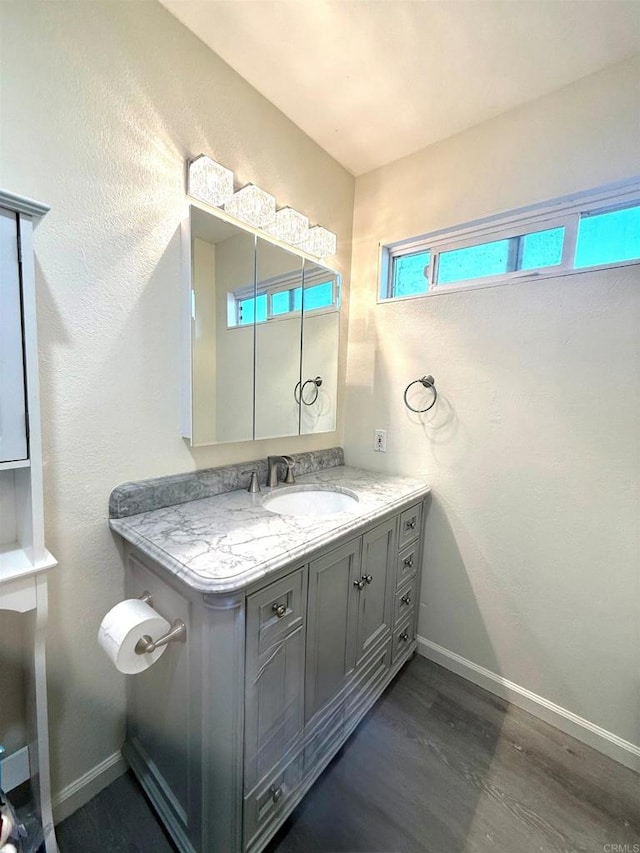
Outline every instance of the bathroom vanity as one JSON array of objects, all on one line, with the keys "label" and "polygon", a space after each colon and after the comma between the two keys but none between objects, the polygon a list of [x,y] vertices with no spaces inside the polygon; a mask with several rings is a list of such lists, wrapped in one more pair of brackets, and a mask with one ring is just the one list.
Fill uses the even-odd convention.
[{"label": "bathroom vanity", "polygon": [[[423,520],[429,487],[415,480],[378,474],[344,466],[341,448],[296,455],[296,486],[281,485],[254,495],[246,491],[251,471],[257,467],[261,484],[267,479],[264,463],[253,463],[120,486],[111,494],[110,525],[124,540],[128,597],[150,592],[154,608],[168,619],[182,618],[187,628],[186,643],[172,643],[155,666],[128,680],[128,730],[124,753],[181,851],[258,852],[267,843],[415,649],[416,619],[419,594]],[[326,491],[352,497],[349,510],[299,515],[293,503],[283,512],[269,509],[270,499],[286,493],[299,496],[301,513],[305,490]]]}]

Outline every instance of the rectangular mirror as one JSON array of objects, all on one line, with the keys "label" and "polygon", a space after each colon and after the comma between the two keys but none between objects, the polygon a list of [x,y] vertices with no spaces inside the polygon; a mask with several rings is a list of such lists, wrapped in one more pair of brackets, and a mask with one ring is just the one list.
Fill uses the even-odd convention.
[{"label": "rectangular mirror", "polygon": [[300,378],[300,357],[302,326],[303,257],[258,237],[256,251],[256,299],[261,305],[256,328],[255,438],[260,439],[299,434],[299,406],[294,393]]},{"label": "rectangular mirror", "polygon": [[186,299],[185,328],[187,336],[183,435],[195,446],[334,431],[336,427],[340,290],[339,274],[243,225],[227,215],[191,205],[189,218],[184,224]]},{"label": "rectangular mirror", "polygon": [[[254,350],[254,329],[255,235],[197,208],[191,207],[191,443],[196,446],[217,443],[253,440]],[[243,293],[246,297],[233,306],[234,316],[230,318],[229,293]]]}]

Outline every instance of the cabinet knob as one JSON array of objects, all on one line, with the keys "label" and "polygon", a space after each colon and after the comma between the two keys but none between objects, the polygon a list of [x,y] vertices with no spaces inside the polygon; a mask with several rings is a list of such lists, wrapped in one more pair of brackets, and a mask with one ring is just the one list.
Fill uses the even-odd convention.
[{"label": "cabinet knob", "polygon": [[415,517],[410,520],[405,522],[405,529],[410,530],[412,530],[416,528],[416,526],[417,522]]},{"label": "cabinet knob", "polygon": [[412,568],[414,564],[413,555],[411,555],[411,556],[404,559],[404,566],[409,567],[407,568]]},{"label": "cabinet knob", "polygon": [[365,581],[362,578],[354,580],[354,586],[356,586],[359,590],[363,589],[365,585]]},{"label": "cabinet knob", "polygon": [[280,604],[274,603],[272,609],[273,613],[280,619],[286,614],[287,608],[286,604]]},{"label": "cabinet knob", "polygon": [[368,584],[371,584],[373,577],[371,574],[366,574],[368,575],[364,575],[362,579]]},{"label": "cabinet knob", "polygon": [[407,594],[401,597],[401,603],[408,605],[412,604],[411,603],[411,598],[409,594]]},{"label": "cabinet knob", "polygon": [[405,631],[401,634],[400,634],[398,639],[404,642],[406,642],[409,640],[409,636],[407,631]]},{"label": "cabinet knob", "polygon": [[282,797],[283,791],[281,786],[277,787],[273,784],[270,789],[271,796],[273,803],[278,803]]}]

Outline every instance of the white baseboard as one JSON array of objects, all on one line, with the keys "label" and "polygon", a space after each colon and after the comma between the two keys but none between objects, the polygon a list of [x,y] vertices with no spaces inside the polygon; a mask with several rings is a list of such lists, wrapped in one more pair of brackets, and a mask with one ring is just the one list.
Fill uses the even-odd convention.
[{"label": "white baseboard", "polygon": [[96,795],[126,771],[127,765],[120,751],[117,751],[60,791],[53,798],[53,806],[54,822],[57,824],[72,814]]},{"label": "white baseboard", "polygon": [[418,635],[418,653],[451,671],[517,706],[619,762],[640,773],[640,747],[507,679],[457,654]]},{"label": "white baseboard", "polygon": [[26,746],[6,756],[0,760],[0,774],[1,786],[4,791],[9,792],[28,780],[30,776],[29,747]]}]

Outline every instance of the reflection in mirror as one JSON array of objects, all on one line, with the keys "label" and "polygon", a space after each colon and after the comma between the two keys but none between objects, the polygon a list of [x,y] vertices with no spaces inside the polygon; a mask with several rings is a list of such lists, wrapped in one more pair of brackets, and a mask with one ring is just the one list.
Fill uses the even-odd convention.
[{"label": "reflection in mirror", "polygon": [[256,299],[257,311],[255,331],[256,352],[255,415],[255,439],[299,435],[299,407],[294,396],[294,391],[300,379],[300,355],[302,320],[302,257],[258,237],[256,251]]},{"label": "reflection in mirror", "polygon": [[340,298],[338,274],[305,258],[303,274],[303,337],[300,400],[300,434],[334,431],[336,427],[339,331],[339,310]]},{"label": "reflection in mirror", "polygon": [[189,264],[186,278],[189,300],[185,319],[190,347],[185,353],[184,434],[194,446],[332,431],[336,429],[337,381],[339,331],[340,275],[247,229],[227,216],[191,205],[189,220],[183,225]]},{"label": "reflection in mirror", "polygon": [[[255,236],[242,229],[193,206],[190,210],[191,222],[191,284],[192,288],[191,355],[192,370],[191,383],[192,412],[191,441],[193,445],[249,440],[253,438],[254,342],[253,314],[254,300],[254,264]],[[232,319],[228,293],[244,293],[247,299],[233,306],[237,313]]]}]

